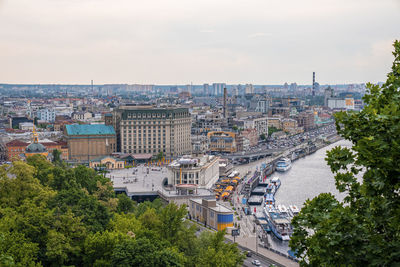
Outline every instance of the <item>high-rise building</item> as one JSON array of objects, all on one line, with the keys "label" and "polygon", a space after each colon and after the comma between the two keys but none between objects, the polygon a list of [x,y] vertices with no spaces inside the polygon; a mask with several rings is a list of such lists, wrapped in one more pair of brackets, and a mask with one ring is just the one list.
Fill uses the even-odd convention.
[{"label": "high-rise building", "polygon": [[167,157],[176,157],[181,155],[190,154],[192,149],[191,142],[191,116],[187,108],[177,107],[157,107],[148,105],[136,106],[129,105],[119,107],[113,114],[113,123],[117,133],[117,141],[120,152],[134,154],[151,154],[155,155],[161,152]]},{"label": "high-rise building", "polygon": [[211,92],[209,92],[210,88],[209,90],[209,84],[205,83],[207,84],[203,84],[203,95],[207,95]]},{"label": "high-rise building", "polygon": [[223,90],[226,86],[226,84],[224,83],[213,83],[213,95],[216,96],[222,96],[223,94]]},{"label": "high-rise building", "polygon": [[254,88],[252,84],[246,84],[245,90],[245,94],[254,94]]}]

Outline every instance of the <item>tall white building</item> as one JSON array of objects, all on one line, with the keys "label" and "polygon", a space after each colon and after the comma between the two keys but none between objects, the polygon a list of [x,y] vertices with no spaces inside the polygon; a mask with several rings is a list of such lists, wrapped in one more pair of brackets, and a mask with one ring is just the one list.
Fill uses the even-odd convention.
[{"label": "tall white building", "polygon": [[217,96],[221,96],[223,95],[223,91],[226,86],[226,84],[224,83],[213,83],[213,95]]},{"label": "tall white building", "polygon": [[49,122],[53,122],[55,121],[55,117],[56,115],[54,110],[50,109],[41,109],[37,111],[37,116],[39,120],[43,120]]}]

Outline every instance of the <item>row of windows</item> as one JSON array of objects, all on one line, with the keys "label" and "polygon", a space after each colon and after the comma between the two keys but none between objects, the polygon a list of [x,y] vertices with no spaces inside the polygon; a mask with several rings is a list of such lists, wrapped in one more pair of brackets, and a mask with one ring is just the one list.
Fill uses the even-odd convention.
[{"label": "row of windows", "polygon": [[127,116],[129,118],[163,118],[178,117],[189,116],[189,114],[187,113],[176,113],[175,116],[172,116],[172,114],[160,113],[128,113]]},{"label": "row of windows", "polygon": [[165,153],[166,151],[164,148],[163,150],[157,149],[159,150],[155,149],[139,149],[135,150],[125,150],[124,154],[125,153],[133,153],[135,154],[140,153],[138,154],[143,153],[157,153],[161,152]]}]

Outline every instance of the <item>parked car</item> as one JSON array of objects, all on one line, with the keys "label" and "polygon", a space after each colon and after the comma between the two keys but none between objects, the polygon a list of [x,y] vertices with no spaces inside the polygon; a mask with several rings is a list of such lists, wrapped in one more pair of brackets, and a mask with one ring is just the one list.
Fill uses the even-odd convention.
[{"label": "parked car", "polygon": [[253,260],[252,263],[253,265],[260,266],[261,264],[259,260]]}]

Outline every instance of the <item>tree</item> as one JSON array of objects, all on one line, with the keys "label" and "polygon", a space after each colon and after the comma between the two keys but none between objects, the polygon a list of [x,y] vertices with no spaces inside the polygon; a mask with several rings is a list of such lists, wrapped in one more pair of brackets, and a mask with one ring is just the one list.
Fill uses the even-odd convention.
[{"label": "tree", "polygon": [[[336,147],[327,153],[327,162],[335,176],[336,186],[339,191],[347,193],[344,202],[339,202],[332,194],[321,194],[312,200],[308,200],[298,216],[293,219],[294,233],[290,242],[291,247],[301,259],[301,265],[322,266],[392,266],[400,263],[400,199],[399,195],[400,185],[400,47],[399,41],[394,42],[394,62],[385,84],[381,86],[368,84],[368,94],[364,96],[365,108],[359,112],[341,112],[336,115],[336,125],[338,133],[343,137],[353,143],[352,149]],[[362,180],[356,177],[362,175]]]},{"label": "tree", "polygon": [[120,213],[129,213],[134,211],[134,203],[126,194],[122,193],[123,194],[119,194],[117,198],[118,198],[118,202],[117,211]]},{"label": "tree", "polygon": [[235,266],[241,266],[245,257],[246,257],[237,247],[237,243],[225,243],[225,231],[219,231],[219,232],[212,234],[209,232],[204,232],[201,234],[199,242],[200,250],[195,266],[222,266],[226,267]]},{"label": "tree", "polygon": [[264,133],[260,135],[260,139],[263,140],[267,139],[266,138],[266,135]]},{"label": "tree", "polygon": [[54,164],[58,164],[62,162],[61,157],[61,153],[62,155],[61,151],[57,150],[59,149],[55,149],[52,151],[52,155],[53,157],[52,161]]},{"label": "tree", "polygon": [[159,152],[156,157],[156,158],[157,161],[161,161],[163,158],[164,157],[163,152]]}]

